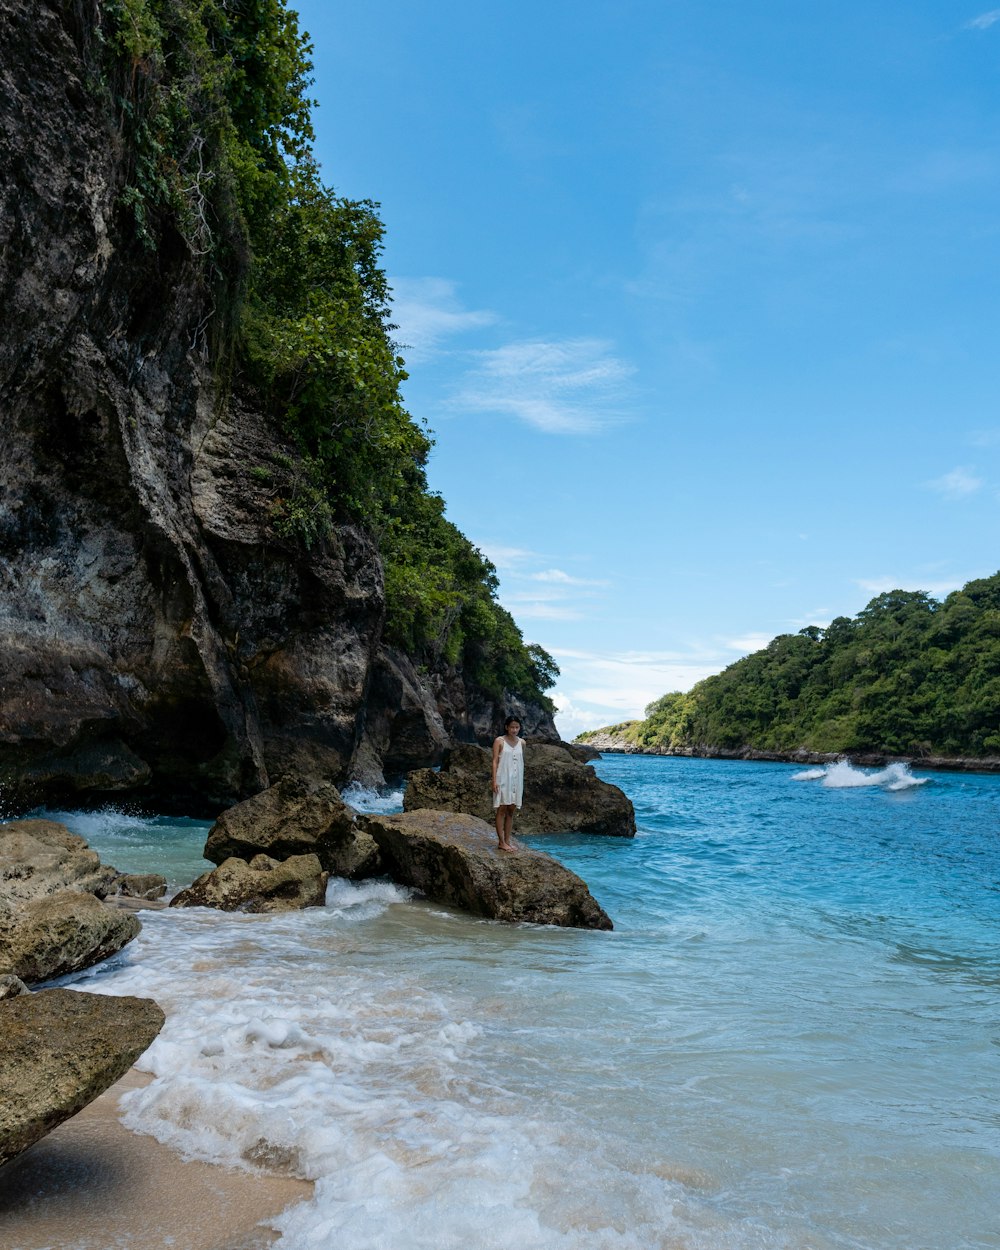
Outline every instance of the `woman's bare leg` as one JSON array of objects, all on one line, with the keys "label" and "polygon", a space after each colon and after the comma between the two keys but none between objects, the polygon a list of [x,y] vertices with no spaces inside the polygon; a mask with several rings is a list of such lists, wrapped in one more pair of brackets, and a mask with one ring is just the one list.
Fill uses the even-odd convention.
[{"label": "woman's bare leg", "polygon": [[514,807],[510,805],[500,805],[496,810],[496,829],[500,851],[510,851],[514,849],[510,842],[510,836],[513,819]]}]

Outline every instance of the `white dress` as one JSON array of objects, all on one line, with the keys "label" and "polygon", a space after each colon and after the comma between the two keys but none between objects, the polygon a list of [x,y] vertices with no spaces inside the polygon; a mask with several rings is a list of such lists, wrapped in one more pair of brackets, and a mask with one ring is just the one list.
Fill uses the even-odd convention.
[{"label": "white dress", "polygon": [[520,809],[523,795],[523,743],[520,738],[512,748],[505,738],[502,742],[500,757],[498,761],[496,776],[498,791],[493,794],[493,807],[513,805]]}]

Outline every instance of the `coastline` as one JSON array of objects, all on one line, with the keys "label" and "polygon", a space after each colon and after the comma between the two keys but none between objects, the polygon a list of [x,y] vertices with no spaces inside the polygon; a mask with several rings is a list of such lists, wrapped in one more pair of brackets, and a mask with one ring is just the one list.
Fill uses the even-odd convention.
[{"label": "coastline", "polygon": [[675,750],[659,747],[641,748],[624,739],[598,732],[588,735],[584,743],[603,754],[621,754],[754,762],[776,762],[805,765],[826,765],[845,760],[856,766],[883,768],[896,763],[931,771],[1000,773],[1000,756],[978,758],[935,756],[896,755],[874,752],[819,752],[802,749],[786,752],[763,750],[748,747],[731,749],[719,748],[698,750],[691,748]]},{"label": "coastline", "polygon": [[0,1218],[9,1250],[104,1250],[115,1244],[138,1250],[263,1250],[278,1237],[265,1223],[293,1204],[309,1198],[314,1188],[310,1182],[188,1161],[151,1137],[133,1133],[118,1120],[121,1094],[145,1084],[151,1079],[133,1069],[115,1085],[0,1171]]}]

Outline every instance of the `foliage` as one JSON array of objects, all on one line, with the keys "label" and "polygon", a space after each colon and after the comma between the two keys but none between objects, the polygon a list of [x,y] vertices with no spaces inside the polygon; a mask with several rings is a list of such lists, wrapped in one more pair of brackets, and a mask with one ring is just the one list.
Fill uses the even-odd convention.
[{"label": "foliage", "polygon": [[939,603],[925,593],[895,590],[874,598],[854,619],[836,618],[825,630],[813,627],[775,638],[764,648],[696,685],[688,694],[667,694],[647,707],[645,720],[628,727],[627,737],[641,746],[700,750],[752,748],[782,752],[801,748],[820,752],[865,751],[905,755],[981,756],[1000,753],[1000,578],[1000,574],[971,582]]},{"label": "foliage", "polygon": [[497,580],[494,568],[445,517],[443,502],[429,491],[424,470],[432,439],[405,411],[399,390],[407,375],[392,338],[388,286],[380,262],[384,231],[374,202],[345,200],[324,185],[311,152],[311,45],[283,0],[108,0],[104,7],[107,78],[133,162],[120,201],[142,246],[154,248],[173,230],[215,285],[218,315],[212,325],[216,358],[298,453],[288,464],[288,484],[272,499],[271,517],[276,535],[309,546],[321,542],[333,522],[362,524],[379,542],[385,570],[388,639],[423,663],[461,664],[468,676],[499,698],[506,692],[542,702],[558,671],[543,649],[526,645],[510,615],[496,601]]}]

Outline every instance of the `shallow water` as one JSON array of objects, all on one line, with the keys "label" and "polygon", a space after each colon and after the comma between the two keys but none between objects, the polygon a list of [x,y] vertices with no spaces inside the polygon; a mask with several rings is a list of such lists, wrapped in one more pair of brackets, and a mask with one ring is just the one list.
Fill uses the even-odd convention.
[{"label": "shallow water", "polygon": [[[1000,1026],[1000,777],[799,769],[786,765],[609,756],[596,769],[634,798],[640,832],[634,841],[569,835],[531,839],[583,875],[617,924],[613,934],[494,924],[429,905],[386,883],[331,883],[328,909],[275,917],[228,916],[197,910],[145,914],[143,935],[110,965],[74,983],[100,992],[153,994],[168,1012],[168,1025],[142,1062],[157,1079],[128,1096],[127,1122],[191,1155],[317,1179],[316,1197],[282,1216],[283,1247],[628,1250],[683,1246],[687,1250],[962,1250],[1000,1246]],[[179,884],[200,872],[204,826],[162,820],[147,828],[89,815],[91,843],[119,867],[163,870]],[[392,808],[399,794],[354,800]]]}]

